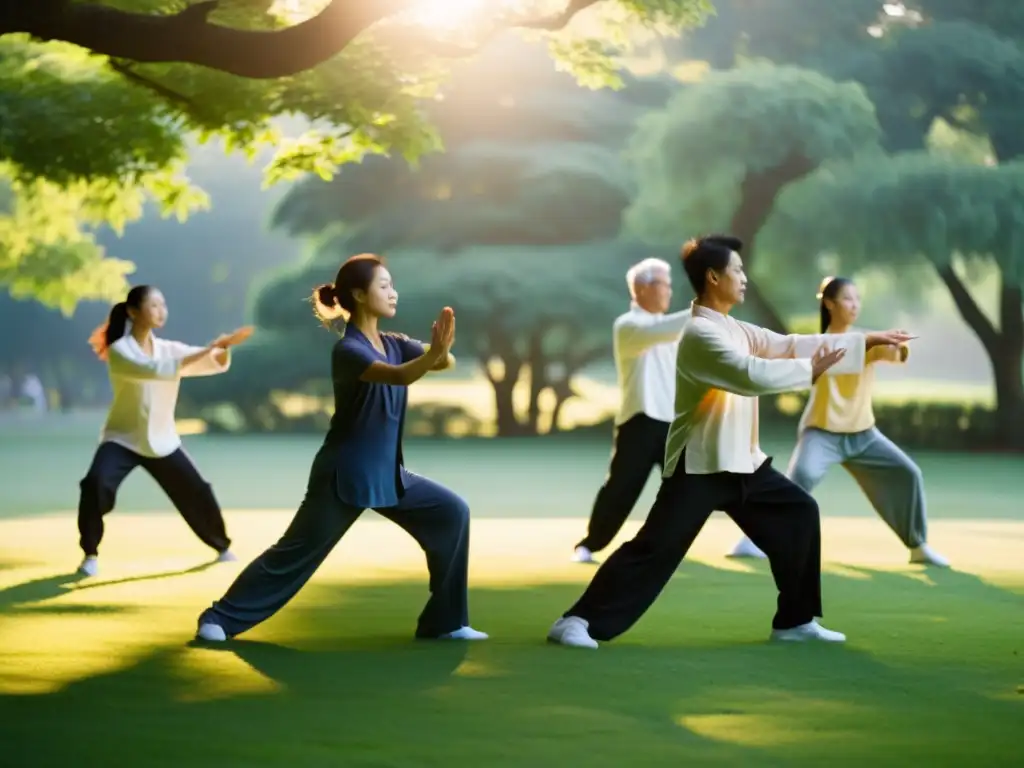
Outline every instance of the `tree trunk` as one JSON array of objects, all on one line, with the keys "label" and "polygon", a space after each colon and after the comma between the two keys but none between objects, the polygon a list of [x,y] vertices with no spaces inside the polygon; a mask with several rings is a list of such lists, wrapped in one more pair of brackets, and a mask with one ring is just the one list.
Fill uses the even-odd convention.
[{"label": "tree trunk", "polygon": [[996,394],[996,438],[999,448],[1024,449],[1024,381],[1021,376],[1024,359],[1024,294],[1021,286],[1007,284],[1004,276],[1000,294],[1000,329],[996,328],[980,309],[950,264],[937,271],[950,292],[962,318],[977,336],[988,354],[994,375]]},{"label": "tree trunk", "polygon": [[556,399],[552,412],[551,432],[553,433],[561,431],[559,424],[560,414],[566,402],[570,399],[579,395],[573,387],[570,378],[557,382],[551,386]]},{"label": "tree trunk", "polygon": [[[477,352],[478,361],[493,389],[495,406],[495,415],[497,435],[501,437],[519,436],[527,432],[515,411],[513,393],[525,366],[525,361],[516,349],[513,336],[504,326],[505,307],[496,305],[492,316],[487,324],[487,330],[481,346]],[[504,369],[500,378],[493,374],[488,363],[494,358],[501,360]]]},{"label": "tree trunk", "polygon": [[1008,448],[1024,449],[1024,373],[1021,368],[1024,364],[1024,296],[1021,286],[1010,286],[1003,284],[1000,297],[1000,334],[1001,344],[992,358],[995,381],[997,406],[996,413],[998,435],[1001,445]]},{"label": "tree trunk", "polygon": [[545,334],[550,326],[540,318],[531,332],[528,347],[528,361],[530,372],[530,389],[527,419],[525,427],[528,434],[534,435],[539,434],[540,407],[539,398],[548,385],[547,376],[548,365],[544,355],[543,342]]},{"label": "tree trunk", "polygon": [[[752,275],[756,256],[756,238],[771,214],[777,197],[785,186],[811,172],[815,166],[811,161],[801,155],[792,155],[779,165],[760,173],[748,174],[741,185],[741,201],[730,222],[730,233],[742,239],[744,243],[743,255],[746,271]],[[746,304],[751,307],[758,322],[768,329],[781,333],[786,333],[786,324],[751,278],[748,284]]]}]

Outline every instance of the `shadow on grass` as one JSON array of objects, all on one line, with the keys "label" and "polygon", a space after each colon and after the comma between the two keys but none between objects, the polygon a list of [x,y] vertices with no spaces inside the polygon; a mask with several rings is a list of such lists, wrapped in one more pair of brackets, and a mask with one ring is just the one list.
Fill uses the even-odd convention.
[{"label": "shadow on grass", "polygon": [[[81,679],[53,693],[0,697],[0,740],[13,765],[51,766],[128,764],[203,768],[321,766],[544,766],[585,762],[588,766],[735,765],[905,765],[911,763],[1007,765],[1019,755],[1018,727],[1024,698],[1003,696],[1021,682],[1019,658],[1012,656],[1024,628],[1018,598],[968,574],[870,571],[825,576],[827,608],[852,641],[846,646],[764,644],[775,592],[767,572],[724,570],[694,562],[685,563],[656,606],[631,633],[595,652],[547,646],[543,637],[550,622],[578,597],[582,584],[554,584],[472,590],[473,624],[492,633],[492,641],[471,644],[413,641],[409,635],[426,594],[419,584],[336,585],[313,582],[300,599],[242,639],[215,648],[190,644],[193,614],[183,615],[181,642],[158,649],[116,671]],[[85,618],[68,616],[68,631]]]},{"label": "shadow on grass", "polygon": [[[216,559],[189,568],[142,574],[115,579],[104,579],[100,577],[88,577],[78,572],[42,577],[0,589],[0,614],[11,613],[21,610],[44,610],[39,603],[58,598],[71,592],[105,587],[129,583],[158,580],[202,572],[217,564]],[[89,606],[53,606],[45,608],[54,612],[88,612]],[[0,570],[5,570],[1,563]]]}]

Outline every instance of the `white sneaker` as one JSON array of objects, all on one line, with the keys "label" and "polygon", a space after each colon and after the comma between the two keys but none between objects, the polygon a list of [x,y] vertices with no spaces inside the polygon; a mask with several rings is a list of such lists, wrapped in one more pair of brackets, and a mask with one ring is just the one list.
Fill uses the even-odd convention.
[{"label": "white sneaker", "polygon": [[88,576],[95,576],[98,572],[98,562],[96,556],[86,556],[84,559],[78,569],[78,573]]},{"label": "white sneaker", "polygon": [[203,640],[211,642],[224,642],[227,638],[225,630],[219,625],[212,623],[204,623],[199,626],[196,637]]},{"label": "white sneaker", "polygon": [[734,558],[750,558],[765,559],[767,555],[748,538],[744,536],[737,544],[732,551],[727,557]]},{"label": "white sneaker", "polygon": [[947,558],[938,553],[926,544],[922,544],[917,547],[911,549],[910,560],[911,563],[928,565],[945,568],[950,567],[950,563]]},{"label": "white sneaker", "polygon": [[441,639],[464,640],[472,641],[489,639],[489,635],[483,632],[474,629],[468,626],[464,626],[459,629],[441,636]]},{"label": "white sneaker", "polygon": [[573,616],[559,618],[551,628],[547,636],[548,641],[568,646],[584,648],[596,649],[600,646],[588,633],[589,624],[586,620]]},{"label": "white sneaker", "polygon": [[826,629],[813,620],[803,625],[787,629],[772,629],[770,639],[774,641],[803,642],[814,640],[825,642],[842,643],[846,641],[846,636],[842,633]]},{"label": "white sneaker", "polygon": [[237,556],[229,550],[225,550],[219,554],[216,561],[222,563],[227,562],[234,562],[238,560]]},{"label": "white sneaker", "polygon": [[595,563],[596,561],[591,551],[587,547],[581,546],[577,546],[575,549],[571,559],[575,562],[582,563]]}]

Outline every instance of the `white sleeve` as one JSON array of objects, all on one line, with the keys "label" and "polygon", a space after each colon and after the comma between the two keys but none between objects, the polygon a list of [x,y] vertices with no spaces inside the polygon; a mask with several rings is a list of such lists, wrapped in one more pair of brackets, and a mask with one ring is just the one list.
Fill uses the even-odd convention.
[{"label": "white sleeve", "polygon": [[620,352],[628,357],[638,355],[650,347],[658,344],[678,341],[680,334],[690,318],[690,309],[664,315],[628,315],[616,324],[615,331]]},{"label": "white sleeve", "polygon": [[111,375],[125,378],[141,380],[175,380],[181,376],[181,360],[176,358],[154,359],[144,355],[140,355],[131,345],[116,342],[108,348],[108,365]]},{"label": "white sleeve", "polygon": [[687,376],[711,387],[743,396],[757,396],[805,390],[811,388],[812,368],[810,359],[768,359],[740,352],[709,323],[696,322],[688,325],[682,336],[677,360],[679,374]]},{"label": "white sleeve", "polygon": [[867,359],[866,338],[863,333],[854,332],[842,334],[797,334],[783,335],[742,321],[740,325],[750,340],[753,355],[766,359],[810,359],[821,346],[826,345],[831,349],[842,348],[846,350],[846,356],[828,371],[824,375],[858,373],[863,372]]},{"label": "white sleeve", "polygon": [[[231,349],[225,350],[216,350],[201,357],[197,360],[182,367],[181,372],[181,377],[197,377],[215,375],[226,372],[230,368],[231,360]],[[174,358],[183,358],[203,352],[205,347],[190,346],[180,342],[168,342]]]}]

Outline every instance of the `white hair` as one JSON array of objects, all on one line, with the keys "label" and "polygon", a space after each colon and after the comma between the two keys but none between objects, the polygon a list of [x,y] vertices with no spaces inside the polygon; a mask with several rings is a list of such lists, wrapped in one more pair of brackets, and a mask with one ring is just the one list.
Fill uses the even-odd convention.
[{"label": "white hair", "polygon": [[653,282],[659,277],[667,276],[671,278],[671,267],[669,263],[661,259],[651,257],[643,260],[632,266],[626,273],[626,280],[631,298],[636,299],[636,286]]}]

